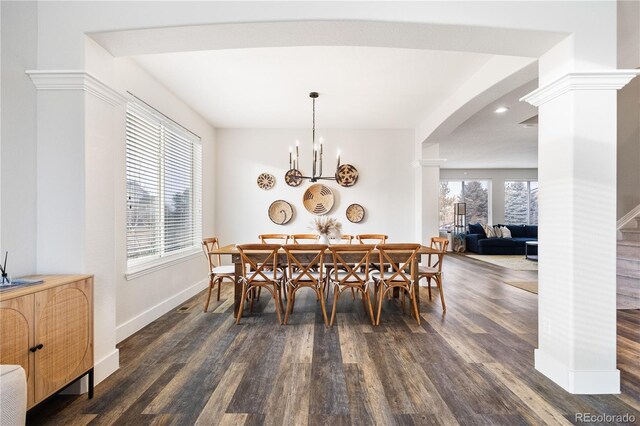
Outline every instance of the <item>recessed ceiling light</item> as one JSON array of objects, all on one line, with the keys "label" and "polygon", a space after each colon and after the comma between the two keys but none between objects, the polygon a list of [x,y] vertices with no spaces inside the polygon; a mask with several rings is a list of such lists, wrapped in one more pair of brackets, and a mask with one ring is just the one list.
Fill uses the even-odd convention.
[{"label": "recessed ceiling light", "polygon": [[495,114],[496,113],[500,114],[505,112],[508,111],[509,108],[507,107],[499,107],[495,110]]}]

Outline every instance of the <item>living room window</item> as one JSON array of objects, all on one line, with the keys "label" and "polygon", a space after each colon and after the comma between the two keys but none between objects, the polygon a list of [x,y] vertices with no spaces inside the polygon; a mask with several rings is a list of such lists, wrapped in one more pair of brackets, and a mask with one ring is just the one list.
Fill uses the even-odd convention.
[{"label": "living room window", "polygon": [[487,224],[489,220],[489,212],[490,198],[489,189],[490,185],[488,180],[440,180],[439,207],[439,221],[441,230],[448,230],[452,228],[454,220],[454,203],[466,202],[467,223],[482,223]]},{"label": "living room window", "polygon": [[505,223],[510,224],[521,224],[538,225],[538,181],[505,181]]},{"label": "living room window", "polygon": [[163,266],[200,250],[202,222],[201,193],[201,177],[202,149],[199,137],[137,99],[127,103],[126,128],[127,242],[128,276]]}]

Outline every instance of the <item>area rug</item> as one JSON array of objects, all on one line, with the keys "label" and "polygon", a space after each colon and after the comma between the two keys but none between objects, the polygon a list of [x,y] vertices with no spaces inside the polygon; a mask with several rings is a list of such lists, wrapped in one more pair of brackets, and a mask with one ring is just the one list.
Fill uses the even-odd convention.
[{"label": "area rug", "polygon": [[531,293],[538,294],[538,282],[536,281],[505,281],[505,283],[511,286],[516,287],[529,292]]},{"label": "area rug", "polygon": [[536,261],[528,260],[522,255],[484,255],[468,254],[465,256],[478,260],[513,270],[528,271],[538,271],[538,264]]}]

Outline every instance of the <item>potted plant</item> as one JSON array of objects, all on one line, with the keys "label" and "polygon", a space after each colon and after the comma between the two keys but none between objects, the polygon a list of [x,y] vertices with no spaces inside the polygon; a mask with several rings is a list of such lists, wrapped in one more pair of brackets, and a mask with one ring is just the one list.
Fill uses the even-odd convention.
[{"label": "potted plant", "polygon": [[321,244],[330,244],[330,239],[339,239],[341,236],[342,226],[340,222],[338,222],[336,218],[325,216],[314,217],[310,229],[318,233],[320,237],[319,242]]}]

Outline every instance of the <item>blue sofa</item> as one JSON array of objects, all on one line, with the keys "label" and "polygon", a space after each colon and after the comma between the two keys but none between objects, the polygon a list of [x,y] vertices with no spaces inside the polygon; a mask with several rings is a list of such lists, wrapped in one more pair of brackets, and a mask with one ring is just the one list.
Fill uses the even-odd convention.
[{"label": "blue sofa", "polygon": [[[487,255],[525,255],[525,243],[528,241],[537,241],[538,233],[538,225],[496,225],[499,226],[506,226],[511,232],[512,238],[488,238],[479,222],[478,224],[468,224],[469,231],[466,237],[466,251]],[[537,255],[537,246],[529,246],[528,255]]]}]

